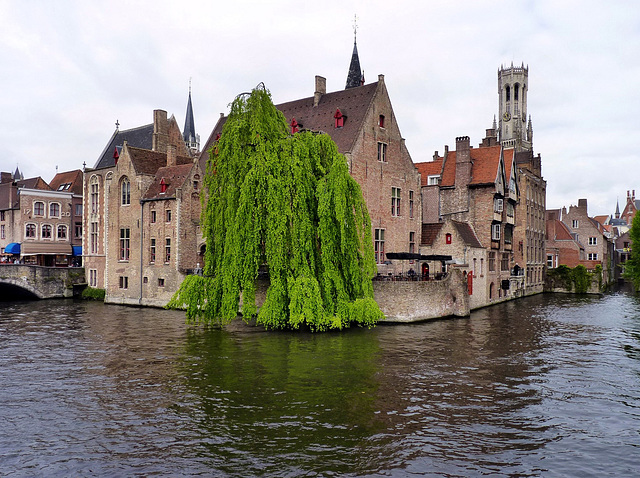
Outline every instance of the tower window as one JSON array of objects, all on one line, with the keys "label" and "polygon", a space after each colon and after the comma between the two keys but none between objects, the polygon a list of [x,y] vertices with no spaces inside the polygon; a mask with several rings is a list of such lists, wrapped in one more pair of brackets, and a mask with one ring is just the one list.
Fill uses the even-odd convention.
[{"label": "tower window", "polygon": [[506,101],[510,101],[510,86],[508,85],[507,84],[505,88],[506,94],[506,98],[505,96]]},{"label": "tower window", "polygon": [[518,101],[519,91],[519,84],[515,84],[514,87],[514,100],[517,101]]},{"label": "tower window", "polygon": [[385,126],[385,116],[383,115],[379,115],[379,127],[384,128]]}]

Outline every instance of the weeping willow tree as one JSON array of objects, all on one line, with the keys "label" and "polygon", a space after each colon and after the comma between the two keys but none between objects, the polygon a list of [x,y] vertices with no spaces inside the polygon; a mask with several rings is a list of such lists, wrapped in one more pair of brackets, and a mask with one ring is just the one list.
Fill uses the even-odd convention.
[{"label": "weeping willow tree", "polygon": [[[309,132],[290,133],[285,117],[272,103],[270,93],[260,85],[249,94],[240,95],[234,101],[220,137],[210,153],[204,184],[202,227],[206,242],[204,276],[187,276],[167,307],[185,308],[188,322],[222,325],[237,317],[242,293],[242,315],[245,320],[254,319],[267,328],[298,328],[303,324],[314,330],[340,329],[355,324],[371,327],[383,316],[374,299],[371,279],[376,272],[368,211],[359,186],[349,174],[346,161],[328,135]],[[256,281],[260,266],[268,268],[269,282],[265,301],[258,310],[256,303]]]}]

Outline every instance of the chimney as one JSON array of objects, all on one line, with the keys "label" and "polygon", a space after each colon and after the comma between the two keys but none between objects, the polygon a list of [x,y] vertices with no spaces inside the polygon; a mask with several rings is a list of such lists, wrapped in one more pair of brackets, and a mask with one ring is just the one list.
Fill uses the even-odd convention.
[{"label": "chimney", "polygon": [[177,150],[176,145],[170,143],[167,147],[167,167],[171,167],[176,166],[177,162]]},{"label": "chimney", "polygon": [[315,79],[314,105],[314,107],[317,107],[319,103],[322,96],[326,94],[326,78],[323,77],[316,74]]},{"label": "chimney", "polygon": [[434,153],[433,157],[433,161],[435,161],[439,158],[437,149]]},{"label": "chimney", "polygon": [[587,199],[579,199],[578,202],[578,208],[584,210],[585,214],[587,213]]},{"label": "chimney", "polygon": [[163,153],[167,151],[168,137],[168,129],[167,112],[163,110],[154,110],[153,115],[154,115],[153,128],[152,151],[163,152]]},{"label": "chimney", "polygon": [[472,165],[470,157],[470,140],[469,136],[456,137],[456,164],[455,187],[467,187],[471,180],[471,169]]},{"label": "chimney", "polygon": [[447,156],[448,156],[449,149],[448,145],[445,145],[444,148],[444,155],[443,157],[445,161],[447,160]]}]

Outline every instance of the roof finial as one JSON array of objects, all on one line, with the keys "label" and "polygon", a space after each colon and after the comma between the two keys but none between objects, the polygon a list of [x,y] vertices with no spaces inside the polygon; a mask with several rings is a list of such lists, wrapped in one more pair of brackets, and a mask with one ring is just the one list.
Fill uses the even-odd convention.
[{"label": "roof finial", "polygon": [[119,130],[119,125],[120,127],[119,120],[116,120],[115,124],[116,128],[116,130]]},{"label": "roof finial", "polygon": [[190,77],[189,80],[189,94],[191,94],[191,85],[192,77]]},{"label": "roof finial", "polygon": [[354,43],[356,42],[357,28],[357,16],[358,15],[354,14],[353,28],[354,34]]}]

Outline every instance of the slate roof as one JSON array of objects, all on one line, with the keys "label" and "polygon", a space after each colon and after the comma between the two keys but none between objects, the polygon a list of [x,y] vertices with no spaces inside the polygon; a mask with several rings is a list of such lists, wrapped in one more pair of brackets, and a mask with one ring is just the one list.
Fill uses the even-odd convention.
[{"label": "slate roof", "polygon": [[[183,186],[193,166],[193,162],[189,162],[188,164],[181,164],[174,166],[166,167],[162,167],[157,170],[154,180],[147,190],[143,197],[144,200],[171,198],[175,198],[176,189]],[[167,189],[163,194],[161,191],[161,183],[163,179],[167,185]]]},{"label": "slate roof", "polygon": [[[300,129],[327,133],[337,145],[340,153],[346,153],[352,151],[366,114],[371,104],[379,82],[375,82],[366,85],[347,89],[325,94],[321,97],[318,106],[314,106],[314,96],[276,105],[276,108],[284,114],[288,124],[295,118]],[[208,153],[216,139],[218,134],[222,133],[223,126],[226,121],[227,117],[221,117],[208,139],[203,149],[200,159],[208,158]],[[334,116],[338,108],[344,117],[344,126],[336,129]]]},{"label": "slate roof", "polygon": [[421,245],[428,246],[432,246],[434,241],[441,229],[444,223],[422,223],[421,241]]},{"label": "slate roof", "polygon": [[[137,174],[155,175],[158,170],[162,167],[166,167],[167,159],[167,153],[158,152],[134,147],[127,145],[132,163]],[[181,156],[176,157],[176,164],[193,164],[193,158]]]},{"label": "slate roof", "polygon": [[80,169],[71,171],[59,173],[49,182],[50,189],[70,192],[77,195],[83,195],[83,175]]},{"label": "slate roof", "polygon": [[443,160],[441,158],[429,162],[415,163],[415,167],[419,170],[418,171],[421,175],[421,186],[428,186],[428,176],[435,175],[441,175],[442,171]]},{"label": "slate roof", "polygon": [[30,178],[22,180],[15,182],[18,188],[36,189],[43,190],[53,190],[41,177],[33,177],[35,178]]},{"label": "slate roof", "polygon": [[188,101],[184,127],[183,134],[183,139],[190,142],[195,140],[196,137],[193,111],[191,97],[191,91],[189,91]]},{"label": "slate roof", "polygon": [[153,127],[153,123],[150,124],[126,130],[116,130],[95,164],[94,169],[113,167],[115,164],[114,152],[117,148],[120,155],[123,144],[126,140],[129,146],[148,150],[152,150]]},{"label": "slate roof", "polygon": [[[472,162],[472,176],[470,185],[475,186],[490,184],[494,184],[497,177],[500,158],[501,145],[476,148],[470,148],[470,155]],[[449,151],[447,157],[444,162],[444,166],[441,181],[441,186],[451,187],[455,186],[456,157],[456,151]],[[504,149],[505,174],[505,178],[508,183],[509,180],[514,151],[513,149]]]},{"label": "slate roof", "polygon": [[345,89],[348,89],[361,86],[363,79],[356,42],[354,37],[354,46],[346,83]]},{"label": "slate roof", "polygon": [[460,222],[452,220],[452,223],[461,237],[464,243],[472,247],[478,248],[482,248],[481,244],[470,224],[464,222]]}]

